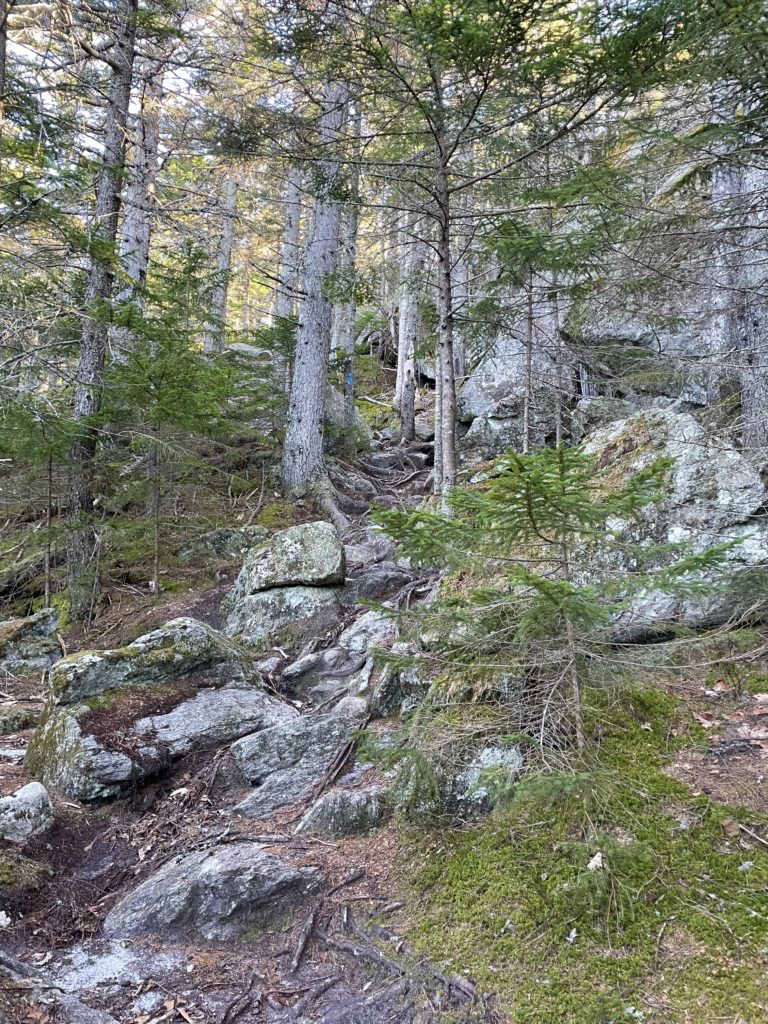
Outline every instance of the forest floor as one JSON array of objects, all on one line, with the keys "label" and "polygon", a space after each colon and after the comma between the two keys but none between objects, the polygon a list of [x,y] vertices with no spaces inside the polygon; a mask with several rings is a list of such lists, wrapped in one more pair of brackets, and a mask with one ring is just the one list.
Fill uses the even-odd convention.
[{"label": "forest floor", "polygon": [[[712,651],[702,642],[699,667],[637,670],[611,688],[588,693],[590,731],[596,742],[591,760],[565,775],[532,779],[510,804],[471,826],[394,821],[370,837],[328,841],[294,834],[306,804],[292,805],[264,822],[233,817],[226,749],[190,756],[153,785],[111,803],[83,806],[58,799],[55,828],[24,852],[25,877],[0,907],[22,921],[3,932],[2,948],[47,981],[20,981],[0,955],[0,1008],[11,1024],[99,1023],[61,1008],[61,991],[123,1024],[250,1024],[287,1021],[362,1024],[439,1021],[556,1024],[757,1024],[768,1019],[768,674],[764,637],[756,631],[744,641],[756,654],[723,680],[707,668]],[[295,864],[321,868],[325,887],[289,929],[235,943],[170,942],[160,938],[116,942],[103,939],[100,926],[112,905],[175,854],[245,839],[257,840]],[[87,637],[73,631],[62,638],[67,651],[118,646],[178,615],[192,615],[214,625],[236,570],[223,564],[190,577],[187,591],[154,597],[123,590]],[[22,761],[29,728],[0,739],[0,791],[10,791],[27,781]],[[38,677],[3,681],[5,708],[38,711],[46,697]],[[372,766],[363,778],[367,786],[380,770]],[[410,486],[418,495],[426,470]]]}]

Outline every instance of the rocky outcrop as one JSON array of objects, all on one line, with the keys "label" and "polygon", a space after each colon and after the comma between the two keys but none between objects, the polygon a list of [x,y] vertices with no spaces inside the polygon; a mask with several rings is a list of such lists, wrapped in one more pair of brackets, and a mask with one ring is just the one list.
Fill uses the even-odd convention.
[{"label": "rocky outcrop", "polygon": [[376,788],[354,790],[337,789],[323,794],[303,818],[297,827],[297,832],[334,838],[367,834],[381,825],[391,812],[384,789]]},{"label": "rocky outcrop", "polygon": [[51,608],[46,608],[32,616],[7,620],[0,623],[0,673],[4,672],[19,675],[29,672],[47,670],[61,655],[61,649],[55,635],[59,627],[58,611]]},{"label": "rocky outcrop", "polygon": [[[459,421],[470,426],[457,445],[463,460],[468,463],[494,458],[512,446],[520,450],[522,441],[524,396],[528,385],[523,338],[524,327],[497,337],[477,360],[457,396]],[[554,359],[541,347],[534,347],[531,377],[532,398],[530,406],[531,446],[542,446],[554,432],[555,415],[558,402],[568,400],[562,394],[563,382],[572,380],[572,371],[566,365],[558,369]],[[538,318],[543,324],[549,315],[548,310],[542,310]]]},{"label": "rocky outcrop", "polygon": [[55,703],[71,704],[119,689],[145,688],[174,681],[191,680],[200,685],[254,680],[255,674],[244,652],[224,636],[203,623],[190,618],[177,618],[121,648],[110,650],[80,652],[61,659],[53,666],[50,678]]},{"label": "rocky outcrop", "polygon": [[207,940],[229,940],[244,936],[252,940],[267,932],[284,927],[306,900],[323,882],[322,872],[316,867],[297,867],[266,851],[259,843],[241,842],[175,857],[121,900],[108,914],[104,926],[105,935],[114,938],[127,938],[149,932],[183,941],[194,935]]},{"label": "rocky outcrop", "polygon": [[225,628],[226,633],[257,649],[276,644],[296,644],[312,637],[321,636],[337,623],[341,615],[340,588],[295,586],[268,590],[242,598],[227,617]]},{"label": "rocky outcrop", "polygon": [[237,805],[236,810],[248,817],[264,818],[307,794],[365,718],[365,701],[348,697],[341,701],[330,715],[304,717],[245,737],[232,744],[231,752],[245,778],[256,789]]},{"label": "rocky outcrop", "polygon": [[225,632],[254,647],[264,647],[270,643],[296,641],[321,634],[337,622],[340,614],[339,593],[345,577],[345,553],[333,527],[325,522],[315,522],[288,528],[275,534],[269,544],[251,551],[224,606],[227,616]]},{"label": "rocky outcrop", "polygon": [[342,684],[353,694],[363,692],[371,676],[372,658],[376,649],[388,649],[394,642],[397,636],[397,624],[395,619],[383,612],[371,611],[365,613],[342,632],[333,647],[307,653],[285,668],[282,674],[284,679],[310,690],[313,697],[322,700],[330,692],[336,692]]},{"label": "rocky outcrop", "polygon": [[[716,625],[748,609],[759,596],[754,571],[768,564],[768,522],[765,511],[768,496],[757,469],[742,455],[703,430],[691,415],[672,406],[643,412],[611,424],[593,434],[584,446],[602,468],[618,479],[628,479],[663,456],[674,459],[669,476],[668,497],[643,509],[637,522],[612,521],[610,527],[623,540],[647,550],[650,568],[668,566],[686,553],[704,553],[724,544],[734,544],[723,556],[723,566],[698,574],[692,581],[707,588],[700,594],[676,595],[650,589],[635,599],[614,624],[616,639],[637,640],[677,625],[695,629]],[[599,571],[625,572],[639,568],[631,556],[624,555],[620,547],[613,544],[610,553],[597,554]]]},{"label": "rocky outcrop", "polygon": [[[51,707],[33,736],[27,754],[27,766],[38,779],[69,798],[88,801],[116,795],[123,789],[154,775],[175,760],[197,750],[211,749],[261,729],[268,729],[291,721],[299,715],[294,709],[255,687],[236,686],[217,689],[205,689],[186,699],[181,699],[168,712],[142,716],[143,701],[137,702],[131,691],[116,694],[106,705],[81,703],[76,705]],[[168,688],[165,693],[173,706],[173,688]]]},{"label": "rocky outcrop", "polygon": [[577,403],[571,414],[571,431],[574,439],[580,440],[591,433],[616,421],[625,419],[630,416],[636,411],[630,402],[622,399],[597,396],[582,399]]},{"label": "rocky outcrop", "polygon": [[15,843],[21,843],[48,830],[53,823],[54,818],[52,805],[47,790],[40,783],[32,782],[16,791],[11,795],[0,799],[0,838]]},{"label": "rocky outcrop", "polygon": [[182,756],[236,740],[250,732],[290,721],[298,712],[261,690],[261,680],[247,655],[232,641],[199,621],[179,618],[122,648],[100,652],[83,652],[60,660],[51,672],[52,699],[30,742],[25,764],[37,779],[72,799],[92,800],[116,795],[122,790],[153,776]]}]

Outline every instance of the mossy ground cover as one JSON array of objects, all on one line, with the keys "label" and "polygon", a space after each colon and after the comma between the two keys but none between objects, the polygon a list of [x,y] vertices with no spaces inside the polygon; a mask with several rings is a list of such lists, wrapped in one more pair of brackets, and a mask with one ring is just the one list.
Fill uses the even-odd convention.
[{"label": "mossy ground cover", "polygon": [[765,835],[766,822],[743,809],[720,806],[669,777],[664,770],[678,749],[702,738],[694,725],[687,725],[685,709],[664,693],[648,689],[613,703],[593,699],[592,732],[597,741],[593,761],[571,775],[540,775],[519,786],[510,804],[469,830],[408,829],[403,839],[412,851],[408,883],[416,895],[409,936],[431,958],[472,974],[484,989],[497,992],[500,1006],[516,1024],[600,1024],[634,1020],[670,1024],[752,1024],[768,1020],[768,849],[745,838],[733,824],[740,822]]}]

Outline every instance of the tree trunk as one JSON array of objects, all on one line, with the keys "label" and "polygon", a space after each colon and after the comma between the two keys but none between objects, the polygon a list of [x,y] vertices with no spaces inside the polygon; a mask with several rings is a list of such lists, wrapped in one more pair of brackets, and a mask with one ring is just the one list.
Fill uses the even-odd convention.
[{"label": "tree trunk", "polygon": [[293,317],[294,313],[300,265],[300,242],[302,174],[298,168],[292,166],[285,184],[284,200],[285,220],[281,252],[281,260],[278,284],[274,295],[273,316],[275,320],[287,320]]},{"label": "tree trunk", "polygon": [[[152,61],[144,79],[132,161],[124,203],[125,211],[121,234],[120,257],[125,283],[116,296],[116,303],[135,303],[140,309],[143,305],[142,291],[146,284],[149,259],[152,224],[156,201],[155,189],[157,172],[160,135],[160,116],[163,91],[163,71],[158,61]],[[110,331],[110,347],[114,358],[125,358],[135,344],[135,332],[128,326],[117,326]]]},{"label": "tree trunk", "polygon": [[282,479],[285,492],[290,495],[305,494],[324,477],[323,448],[325,403],[332,320],[332,305],[324,289],[326,278],[335,271],[339,241],[340,209],[336,191],[340,169],[339,146],[347,97],[345,88],[341,83],[331,82],[325,88],[319,122],[319,143],[324,156],[318,167],[319,186],[314,198],[314,221],[311,239],[306,251],[303,296],[300,304],[293,375],[282,461]]},{"label": "tree trunk", "polygon": [[10,5],[9,0],[0,0],[0,132],[2,132],[3,126],[7,78],[7,54],[8,20],[10,12]]},{"label": "tree trunk", "polygon": [[222,210],[222,225],[218,248],[216,276],[211,296],[211,315],[204,335],[203,348],[206,353],[218,353],[223,352],[225,336],[227,303],[232,253],[234,245],[237,195],[237,184],[233,172],[229,171],[226,177]]},{"label": "tree trunk", "polygon": [[[348,432],[352,430],[355,420],[355,324],[357,309],[355,296],[358,222],[359,218],[359,145],[361,126],[361,112],[359,102],[350,102],[348,119],[351,131],[351,168],[347,184],[350,200],[343,213],[339,267],[342,273],[342,284],[346,293],[345,301],[336,308],[335,343],[343,358],[344,386],[344,424]],[[349,438],[354,445],[354,437]]]},{"label": "tree trunk", "polygon": [[437,301],[439,322],[436,376],[439,380],[439,419],[436,423],[436,437],[439,428],[441,461],[439,479],[436,465],[435,470],[436,492],[446,495],[455,484],[457,471],[456,452],[456,398],[454,352],[454,317],[452,287],[452,265],[450,231],[450,194],[448,184],[448,169],[445,157],[445,140],[438,138],[438,157],[435,184],[435,194],[438,210],[438,237],[437,241],[438,269]]},{"label": "tree trunk", "polygon": [[416,352],[420,331],[420,281],[426,257],[423,244],[417,236],[419,225],[411,218],[408,223],[408,234],[405,245],[405,258],[402,262],[398,328],[397,374],[393,406],[400,416],[401,436],[407,440],[412,440],[415,435],[415,414]]},{"label": "tree trunk", "polygon": [[125,142],[131,90],[138,0],[125,0],[122,14],[108,58],[112,71],[108,94],[102,164],[97,183],[92,234],[92,252],[85,297],[85,312],[74,398],[73,419],[79,426],[72,453],[69,517],[70,521],[69,580],[70,613],[76,618],[84,618],[94,606],[97,583],[95,565],[97,541],[92,519],[94,459],[97,445],[97,434],[93,419],[101,407],[101,393],[109,327],[104,313],[113,293],[113,266],[111,256],[116,241],[125,161]]},{"label": "tree trunk", "polygon": [[533,379],[532,369],[533,351],[534,313],[533,280],[533,270],[529,269],[524,288],[526,300],[526,324],[524,348],[524,368],[525,372],[522,417],[522,454],[529,454],[531,445],[531,422]]}]

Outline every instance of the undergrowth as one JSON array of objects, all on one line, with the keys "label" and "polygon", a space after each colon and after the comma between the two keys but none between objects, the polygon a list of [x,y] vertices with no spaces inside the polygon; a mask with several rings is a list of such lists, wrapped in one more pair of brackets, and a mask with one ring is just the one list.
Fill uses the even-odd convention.
[{"label": "undergrowth", "polygon": [[498,993],[500,1006],[516,1024],[605,1024],[633,1020],[670,1024],[752,1024],[768,1020],[768,849],[733,837],[733,819],[761,828],[754,814],[717,805],[669,777],[664,770],[674,754],[695,736],[672,697],[648,688],[609,704],[604,694],[590,694],[590,733],[598,741],[594,760],[573,774],[539,774],[516,786],[508,803],[479,825],[463,831],[405,826],[405,842],[415,851],[409,883],[417,893],[410,938],[427,954],[475,977],[482,987]]}]

